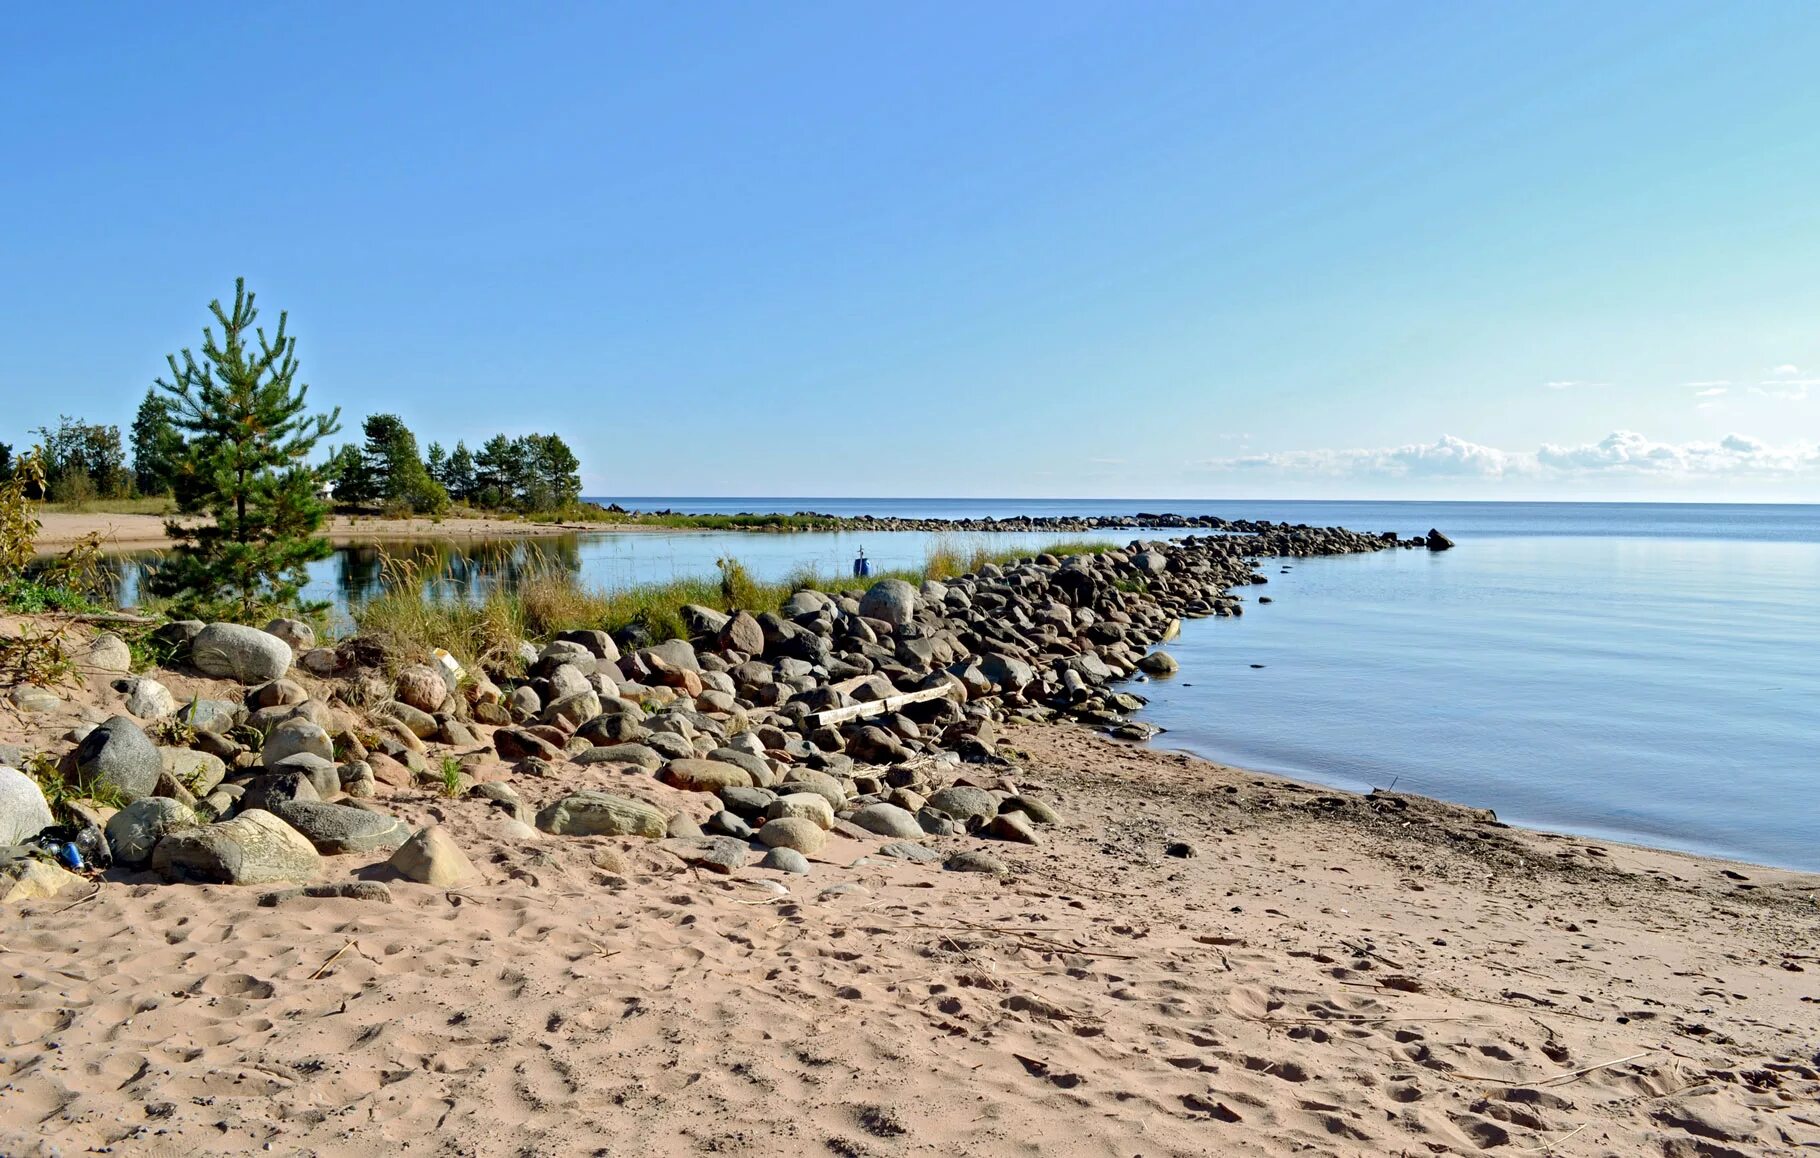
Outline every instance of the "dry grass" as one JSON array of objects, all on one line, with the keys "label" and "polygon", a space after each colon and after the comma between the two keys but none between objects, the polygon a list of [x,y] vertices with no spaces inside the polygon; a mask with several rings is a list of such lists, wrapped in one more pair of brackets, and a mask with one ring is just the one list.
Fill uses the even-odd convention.
[{"label": "dry grass", "polygon": [[[931,547],[923,567],[876,573],[863,582],[802,567],[775,584],[758,581],[736,560],[720,559],[719,577],[683,578],[610,590],[586,585],[571,571],[549,561],[519,573],[514,583],[463,596],[433,591],[421,563],[408,559],[386,559],[380,593],[351,610],[359,633],[385,639],[405,662],[423,662],[439,646],[467,661],[512,668],[518,641],[546,639],[569,629],[602,629],[612,632],[637,624],[654,640],[687,637],[681,607],[692,603],[722,610],[774,611],[797,590],[813,589],[837,593],[892,577],[918,584],[928,578],[949,579],[992,563],[1009,563],[1028,556],[1027,552],[993,552],[983,543],[969,547],[940,540]],[[1046,551],[1057,556],[1110,550],[1105,543],[1075,542],[1052,545]]]}]

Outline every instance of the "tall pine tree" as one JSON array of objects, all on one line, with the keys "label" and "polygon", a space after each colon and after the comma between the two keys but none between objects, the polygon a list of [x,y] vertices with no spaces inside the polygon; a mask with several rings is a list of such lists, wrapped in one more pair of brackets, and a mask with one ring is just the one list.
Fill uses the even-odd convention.
[{"label": "tall pine tree", "polygon": [[188,440],[180,471],[195,486],[200,506],[212,513],[212,523],[192,528],[169,522],[166,532],[183,547],[149,580],[153,593],[175,596],[180,607],[191,613],[235,615],[244,622],[271,611],[297,609],[308,563],[330,555],[329,541],[317,535],[328,512],[307,458],[318,442],[338,430],[339,413],[307,414],[307,386],[296,383],[295,339],[286,335],[287,316],[281,313],[275,339],[256,327],[254,297],[238,279],[231,312],[214,300],[209,308],[223,331],[220,338],[206,326],[201,361],[187,349],[168,358],[173,381],[156,383],[170,395],[171,422]]},{"label": "tall pine tree", "polygon": [[131,429],[134,483],[139,493],[146,496],[166,495],[172,491],[177,465],[184,453],[183,438],[171,421],[171,403],[154,388],[149,389],[138,410]]}]

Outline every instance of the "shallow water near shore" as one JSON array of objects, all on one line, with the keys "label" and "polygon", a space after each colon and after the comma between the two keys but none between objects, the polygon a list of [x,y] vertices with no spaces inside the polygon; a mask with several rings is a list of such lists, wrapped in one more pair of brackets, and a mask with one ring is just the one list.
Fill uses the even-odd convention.
[{"label": "shallow water near shore", "polygon": [[[1820,507],[1768,505],[1403,503],[1025,500],[710,499],[620,500],[631,507],[720,512],[795,510],[952,518],[1176,512],[1417,533],[1438,525],[1461,544],[1451,553],[1401,552],[1261,564],[1271,583],[1245,591],[1249,611],[1241,619],[1190,621],[1172,648],[1183,664],[1178,676],[1135,686],[1153,701],[1142,717],[1169,730],[1154,742],[1234,764],[1355,790],[1386,786],[1494,809],[1507,821],[1797,868],[1820,869],[1820,684]],[[431,552],[447,591],[508,582],[525,566],[554,561],[594,583],[617,585],[713,573],[716,558],[734,555],[762,579],[778,579],[805,562],[839,574],[862,545],[879,569],[917,564],[934,542],[1033,550],[1062,539],[1130,540],[1131,532],[942,536],[905,533],[601,535],[483,544],[387,544],[384,553]],[[379,583],[381,549],[353,546],[312,570],[311,594],[346,607]]]}]

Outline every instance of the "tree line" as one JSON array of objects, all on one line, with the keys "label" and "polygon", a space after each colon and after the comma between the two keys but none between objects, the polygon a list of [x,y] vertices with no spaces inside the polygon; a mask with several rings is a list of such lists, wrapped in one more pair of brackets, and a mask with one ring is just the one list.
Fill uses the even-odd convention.
[{"label": "tree line", "polygon": [[332,484],[336,505],[359,506],[377,503],[399,513],[442,514],[455,502],[482,509],[527,512],[556,512],[571,506],[580,499],[579,460],[558,434],[532,434],[516,438],[495,434],[475,453],[459,440],[451,454],[435,441],[428,445],[426,458],[419,455],[417,438],[397,415],[383,414],[368,417],[363,424],[364,443],[343,445],[331,455],[323,475]]},{"label": "tree line", "polygon": [[[139,494],[173,496],[183,511],[209,514],[208,521],[166,523],[176,547],[146,582],[150,593],[171,598],[175,612],[251,622],[263,614],[313,610],[301,597],[308,562],[328,557],[331,545],[320,533],[333,501],[346,507],[378,503],[389,509],[438,514],[456,501],[494,509],[554,513],[579,501],[579,462],[558,435],[493,436],[475,454],[459,441],[451,454],[433,442],[422,459],[415,436],[397,415],[373,415],[362,424],[363,442],[340,446],[321,467],[310,465],[319,443],[340,431],[340,410],[311,414],[287,315],[280,313],[274,338],[258,325],[255,298],[238,279],[231,308],[210,302],[214,326],[204,325],[201,357],[187,348],[167,358],[170,376],[154,381],[133,422],[130,470],[117,428],[63,417],[57,427],[37,429],[38,445],[20,454],[0,443],[0,496],[66,501]],[[21,507],[16,534],[0,516],[0,549],[18,539],[27,558],[33,518]]]},{"label": "tree line", "polygon": [[[559,512],[580,500],[579,459],[558,434],[494,435],[475,453],[459,440],[452,453],[433,441],[421,457],[416,437],[396,414],[370,415],[361,426],[364,441],[336,448],[318,470],[335,507],[354,510],[377,507],[394,514],[445,514],[455,503],[492,511]],[[187,438],[170,395],[154,386],[142,401],[130,430],[131,464],[119,428],[62,416],[57,426],[33,429],[44,482],[29,486],[26,497],[63,503],[139,497],[171,497],[185,513],[203,509],[209,482],[190,458]],[[0,442],[0,477],[9,477],[16,454],[12,445]]]}]

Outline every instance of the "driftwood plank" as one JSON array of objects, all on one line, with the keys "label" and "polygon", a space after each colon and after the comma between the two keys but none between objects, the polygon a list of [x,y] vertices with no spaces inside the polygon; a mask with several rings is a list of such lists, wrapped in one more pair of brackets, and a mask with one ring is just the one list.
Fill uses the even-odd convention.
[{"label": "driftwood plank", "polygon": [[804,719],[807,727],[830,725],[894,711],[906,705],[951,697],[955,686],[946,683],[940,686],[889,696],[876,701],[861,703],[810,714]]}]

